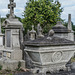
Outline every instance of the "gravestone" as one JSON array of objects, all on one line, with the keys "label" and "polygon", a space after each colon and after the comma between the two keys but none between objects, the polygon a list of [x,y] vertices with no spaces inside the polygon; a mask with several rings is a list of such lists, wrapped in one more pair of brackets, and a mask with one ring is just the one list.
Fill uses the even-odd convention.
[{"label": "gravestone", "polygon": [[14,11],[14,7],[16,7],[16,2],[15,4],[14,0],[9,0],[10,2],[10,4],[8,4],[8,8],[10,9],[10,13],[9,18],[8,18],[3,22],[3,26],[5,29],[5,48],[2,53],[3,53],[3,57],[1,61],[0,59],[0,63],[1,62],[5,63],[1,65],[3,65],[3,69],[5,69],[10,68],[8,69],[13,70],[17,69],[18,66],[17,66],[20,61],[21,63],[21,67],[25,67],[25,62],[26,61],[22,60],[22,49],[21,51],[20,47],[23,42],[23,26],[21,22],[17,19],[15,18]]}]

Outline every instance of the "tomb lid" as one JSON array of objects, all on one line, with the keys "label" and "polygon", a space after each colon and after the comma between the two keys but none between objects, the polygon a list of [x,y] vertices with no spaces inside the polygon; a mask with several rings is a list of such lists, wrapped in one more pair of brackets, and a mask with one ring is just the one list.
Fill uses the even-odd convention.
[{"label": "tomb lid", "polygon": [[26,46],[39,46],[37,47],[44,46],[57,46],[70,45],[74,45],[75,43],[75,42],[62,38],[54,36],[53,35],[52,39],[47,39],[47,37],[38,38],[34,40],[25,41],[24,44]]},{"label": "tomb lid", "polygon": [[68,33],[69,31],[62,23],[61,21],[58,21],[56,25],[51,29],[53,29],[55,33]]}]

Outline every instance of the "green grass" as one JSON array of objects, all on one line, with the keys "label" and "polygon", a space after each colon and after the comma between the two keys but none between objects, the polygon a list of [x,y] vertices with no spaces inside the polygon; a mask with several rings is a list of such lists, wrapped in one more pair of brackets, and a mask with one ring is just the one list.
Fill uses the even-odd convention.
[{"label": "green grass", "polygon": [[71,59],[71,62],[75,62],[75,58],[73,56]]}]

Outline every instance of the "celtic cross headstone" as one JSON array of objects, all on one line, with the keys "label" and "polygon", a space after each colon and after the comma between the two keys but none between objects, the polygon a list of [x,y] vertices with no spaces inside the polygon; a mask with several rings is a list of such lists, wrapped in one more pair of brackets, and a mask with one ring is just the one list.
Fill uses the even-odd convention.
[{"label": "celtic cross headstone", "polygon": [[8,4],[8,9],[10,9],[10,14],[9,18],[14,18],[15,17],[14,13],[14,9],[16,6],[16,2],[15,4],[14,0],[9,0],[10,2],[10,4]]}]

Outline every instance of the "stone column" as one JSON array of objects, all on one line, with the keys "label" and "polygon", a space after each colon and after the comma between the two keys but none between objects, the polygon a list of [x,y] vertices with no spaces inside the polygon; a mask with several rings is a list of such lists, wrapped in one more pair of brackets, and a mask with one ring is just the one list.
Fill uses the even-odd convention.
[{"label": "stone column", "polygon": [[72,30],[71,18],[71,14],[68,14],[68,30],[72,31],[70,30]]},{"label": "stone column", "polygon": [[68,17],[68,29],[69,31],[68,36],[68,40],[74,41],[74,31],[72,29],[71,18],[71,14],[69,14]]}]

